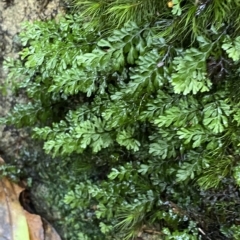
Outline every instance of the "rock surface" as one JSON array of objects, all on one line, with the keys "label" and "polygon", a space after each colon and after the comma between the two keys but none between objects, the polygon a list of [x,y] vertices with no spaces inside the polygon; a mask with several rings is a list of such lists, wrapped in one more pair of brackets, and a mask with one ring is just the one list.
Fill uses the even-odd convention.
[{"label": "rock surface", "polygon": [[[0,117],[6,116],[12,107],[19,101],[25,101],[24,97],[16,99],[6,85],[6,78],[7,74],[3,68],[3,60],[8,57],[14,58],[18,57],[18,53],[21,48],[21,44],[18,37],[21,29],[21,23],[25,21],[44,20],[55,18],[58,14],[62,14],[64,13],[62,0],[0,0]],[[19,166],[21,166],[21,162],[20,155],[21,149],[25,148],[32,149],[28,146],[33,143],[29,138],[27,130],[19,130],[12,127],[0,125],[0,156],[4,158],[6,162],[14,160],[15,162],[17,161]],[[50,206],[47,201],[46,194],[48,191],[44,185],[35,183],[32,189],[34,192],[36,207],[39,213],[44,213],[46,215],[42,217],[57,218],[55,209]],[[34,146],[31,151],[40,151],[40,147],[38,149]]]},{"label": "rock surface", "polygon": [[[5,58],[10,57],[14,58],[18,56],[18,52],[21,48],[21,44],[19,41],[18,35],[21,29],[21,23],[25,21],[44,20],[52,18],[59,14],[63,14],[63,3],[59,0],[0,0],[0,117],[6,116],[11,108],[16,104],[16,99],[13,98],[11,92],[7,89],[5,89],[6,72],[4,72],[3,67],[3,62]],[[7,162],[9,158],[17,156],[21,147],[26,144],[27,134],[25,131],[20,131],[15,129],[11,127],[0,126],[0,154]]]}]

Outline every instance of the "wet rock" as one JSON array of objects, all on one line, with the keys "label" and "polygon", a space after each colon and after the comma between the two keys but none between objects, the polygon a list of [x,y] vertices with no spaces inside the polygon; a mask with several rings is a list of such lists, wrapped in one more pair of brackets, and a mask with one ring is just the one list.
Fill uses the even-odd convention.
[{"label": "wet rock", "polygon": [[[21,29],[21,23],[25,21],[43,20],[55,18],[59,14],[63,14],[64,12],[61,1],[59,0],[0,0],[0,117],[3,117],[7,115],[12,107],[17,103],[26,101],[23,95],[16,99],[6,84],[6,79],[7,73],[3,69],[3,61],[7,58],[18,58],[18,53],[22,48],[19,36]],[[37,146],[29,147],[29,146],[34,144],[32,140],[30,140],[27,129],[18,130],[12,126],[0,126],[0,156],[4,157],[6,162],[17,161],[20,167],[21,165],[21,149],[25,148],[32,149],[32,151],[41,151]],[[57,212],[48,201],[47,195],[48,197],[49,190],[46,186],[36,181],[31,190],[37,211],[47,217],[47,219],[52,220],[56,219],[59,217]],[[2,87],[6,85],[6,88]]]},{"label": "wet rock", "polygon": [[38,182],[34,182],[34,183],[31,189],[31,200],[32,200],[37,213],[41,215],[43,217],[47,219],[52,222],[54,222],[60,219],[61,219],[61,213],[59,209],[53,204],[52,199],[52,195],[50,187],[46,184]]},{"label": "wet rock", "polygon": [[[24,98],[15,99],[9,89],[5,86],[5,82],[7,73],[3,71],[3,60],[8,57],[14,58],[18,57],[18,53],[21,48],[21,44],[18,36],[21,29],[21,23],[25,21],[44,20],[53,18],[60,14],[64,14],[63,5],[60,0],[0,0],[0,117],[6,116],[11,108],[19,101],[25,101]],[[25,140],[27,139],[26,134],[23,130],[18,130],[0,125],[0,152],[7,162],[9,158],[17,157],[22,146],[27,144]]]}]

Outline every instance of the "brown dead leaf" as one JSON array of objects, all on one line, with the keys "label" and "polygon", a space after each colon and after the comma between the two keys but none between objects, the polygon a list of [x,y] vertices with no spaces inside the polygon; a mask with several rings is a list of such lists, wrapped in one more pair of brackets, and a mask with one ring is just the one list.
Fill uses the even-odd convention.
[{"label": "brown dead leaf", "polygon": [[[0,239],[9,240],[61,240],[60,236],[59,236],[55,230],[47,221],[43,219],[39,216],[28,212],[24,210],[19,201],[19,194],[25,189],[18,185],[9,181],[7,178],[2,178],[0,181]],[[3,158],[0,158],[0,164],[4,164]]]},{"label": "brown dead leaf", "polygon": [[24,211],[25,216],[28,224],[30,240],[45,240],[44,235],[43,225],[42,220],[40,216],[35,214],[32,214],[26,211]]},{"label": "brown dead leaf", "polygon": [[27,240],[29,239],[28,227],[24,212],[18,200],[19,194],[23,189],[19,187],[19,186],[15,184],[10,182],[7,178],[4,178],[0,180],[0,239],[13,240],[18,240],[22,239]]},{"label": "brown dead leaf", "polygon": [[4,160],[0,157],[0,165],[3,164],[4,164]]}]

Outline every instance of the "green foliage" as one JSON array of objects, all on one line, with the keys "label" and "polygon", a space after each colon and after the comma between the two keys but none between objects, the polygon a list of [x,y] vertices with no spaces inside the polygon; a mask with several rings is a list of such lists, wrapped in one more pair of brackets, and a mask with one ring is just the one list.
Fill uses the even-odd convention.
[{"label": "green foliage", "polygon": [[182,53],[183,57],[176,57],[173,61],[175,73],[172,74],[172,85],[173,83],[175,93],[182,93],[185,95],[191,92],[195,94],[199,92],[203,92],[208,91],[211,86],[212,85],[210,81],[207,77],[206,68],[206,61],[207,57],[206,53],[200,51],[194,48],[191,48]]},{"label": "green foliage", "polygon": [[227,36],[225,41],[223,45],[222,46],[222,47],[227,53],[229,57],[233,59],[233,61],[239,61],[240,57],[240,53],[239,55],[240,49],[240,37],[235,38],[237,39],[231,40],[232,39],[228,36]]},{"label": "green foliage", "polygon": [[182,232],[176,231],[172,233],[171,232],[168,228],[164,228],[163,231],[163,232],[166,236],[166,238],[164,239],[170,240],[174,239],[178,240],[176,239],[181,239],[194,240],[198,239],[197,236],[196,228],[196,224],[193,222],[191,222],[189,226],[189,229]]},{"label": "green foliage", "polygon": [[237,184],[240,185],[240,167],[238,164],[234,169],[234,174],[233,175],[235,179]]},{"label": "green foliage", "polygon": [[239,239],[240,235],[240,227],[238,225],[234,225],[229,229],[221,229],[221,230],[226,237],[236,240]]},{"label": "green foliage", "polygon": [[[60,223],[66,228],[65,239],[130,239],[146,233],[169,239],[199,239],[205,235],[210,235],[218,239],[219,229],[230,228],[234,223],[233,211],[223,210],[236,207],[237,202],[230,197],[239,182],[239,171],[238,160],[240,139],[239,86],[237,82],[239,75],[238,56],[239,34],[239,6],[237,1],[228,1],[228,5],[220,1],[201,2],[181,1],[173,1],[174,6],[171,10],[165,2],[143,0],[139,1],[75,1],[79,13],[65,16],[57,21],[39,22],[25,24],[21,36],[23,47],[18,61],[7,60],[6,65],[9,70],[9,77],[16,91],[26,92],[27,104],[16,105],[11,114],[1,122],[20,126],[31,126],[34,137],[44,141],[44,150],[55,158],[49,160],[50,168],[40,177],[46,180],[50,174],[54,186],[65,186],[57,193],[63,200],[58,203],[65,220]],[[224,194],[225,190],[232,192],[227,199]],[[221,197],[216,200],[214,194]]]},{"label": "green foliage", "polygon": [[223,178],[224,178],[229,174],[231,165],[232,163],[231,158],[229,159],[221,159],[220,155],[218,158],[218,161],[214,167],[212,164],[211,165],[210,163],[208,168],[205,168],[203,175],[198,179],[198,184],[204,189],[212,188],[216,188],[220,183]]},{"label": "green foliage", "polygon": [[83,18],[89,18],[91,15],[91,19],[88,23],[88,25],[96,27],[100,27],[100,29],[104,28],[105,29],[109,27],[118,27],[129,21],[142,22],[146,21],[150,22],[153,17],[158,15],[164,11],[170,12],[167,6],[167,2],[160,2],[156,0],[143,0],[139,1],[133,0],[129,1],[123,0],[112,1],[114,0],[106,1],[102,1],[104,0],[99,1],[93,0],[88,1],[76,0],[70,0],[69,2],[78,10]]},{"label": "green foliage", "polygon": [[10,179],[11,181],[18,182],[19,180],[18,175],[19,177],[20,170],[21,169],[19,169],[14,165],[7,164],[4,164],[0,165],[0,178],[5,177],[11,178]]}]

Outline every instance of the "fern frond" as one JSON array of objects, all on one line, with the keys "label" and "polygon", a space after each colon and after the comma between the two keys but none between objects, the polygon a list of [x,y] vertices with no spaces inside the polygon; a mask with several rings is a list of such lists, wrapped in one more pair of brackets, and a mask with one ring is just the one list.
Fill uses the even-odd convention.
[{"label": "fern frond", "polygon": [[203,176],[200,177],[197,181],[201,188],[206,189],[213,188],[217,188],[221,182],[223,178],[224,178],[230,173],[232,164],[232,159],[230,158],[223,158],[219,159],[215,158],[217,159],[213,159],[211,165],[210,163],[210,167],[204,171]]}]

